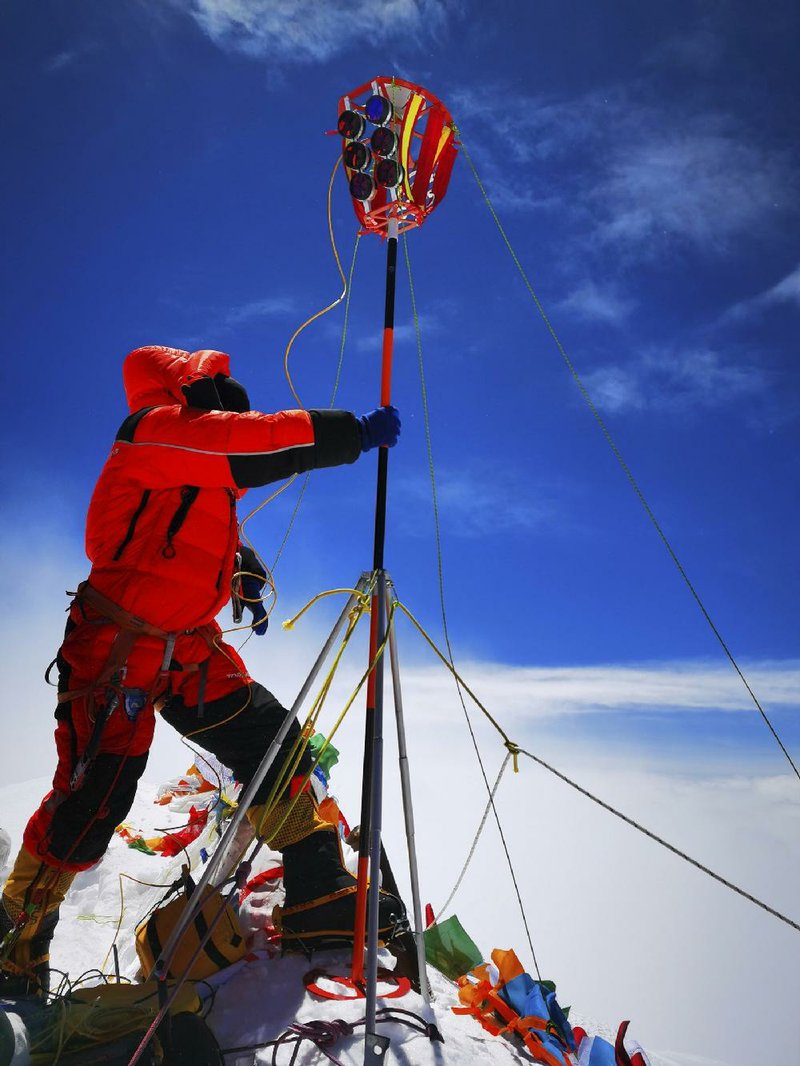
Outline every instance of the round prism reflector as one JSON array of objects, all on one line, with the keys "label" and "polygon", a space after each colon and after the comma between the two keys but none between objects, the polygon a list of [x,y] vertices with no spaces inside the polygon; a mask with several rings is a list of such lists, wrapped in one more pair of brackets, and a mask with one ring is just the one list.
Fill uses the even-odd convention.
[{"label": "round prism reflector", "polygon": [[377,155],[387,156],[395,154],[398,144],[398,138],[396,132],[385,126],[379,126],[373,131],[370,141],[373,150]]},{"label": "round prism reflector", "polygon": [[373,94],[367,101],[365,105],[365,113],[368,120],[376,125],[384,125],[392,118],[393,110],[391,102],[385,97],[379,94]]},{"label": "round prism reflector", "polygon": [[403,167],[395,159],[385,158],[378,161],[375,168],[375,179],[379,185],[390,188],[395,188],[402,182],[404,175]]},{"label": "round prism reflector", "polygon": [[366,124],[363,115],[358,112],[349,109],[343,111],[340,115],[337,124],[337,129],[340,135],[347,138],[357,139],[361,137],[364,131]]},{"label": "round prism reflector", "polygon": [[364,202],[371,200],[376,191],[376,187],[375,182],[370,174],[360,171],[356,171],[352,176],[349,185],[351,196],[355,199]]},{"label": "round prism reflector", "polygon": [[347,141],[343,148],[343,160],[346,166],[350,169],[360,171],[365,169],[370,165],[372,158],[371,153],[366,144],[360,141]]}]

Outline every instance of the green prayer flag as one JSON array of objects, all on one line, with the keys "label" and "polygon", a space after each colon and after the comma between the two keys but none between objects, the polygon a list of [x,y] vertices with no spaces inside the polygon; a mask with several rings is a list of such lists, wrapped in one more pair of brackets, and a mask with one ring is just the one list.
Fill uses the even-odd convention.
[{"label": "green prayer flag", "polygon": [[[339,752],[330,742],[319,758],[318,764],[328,778],[330,775],[330,769],[338,762]],[[318,733],[313,735],[309,742],[309,748],[313,759],[317,760],[319,753],[323,746],[326,739],[323,734]]]},{"label": "green prayer flag", "polygon": [[448,978],[454,980],[468,972],[483,961],[481,952],[463,928],[457,916],[454,915],[440,923],[435,923],[424,931],[425,952],[427,961]]}]

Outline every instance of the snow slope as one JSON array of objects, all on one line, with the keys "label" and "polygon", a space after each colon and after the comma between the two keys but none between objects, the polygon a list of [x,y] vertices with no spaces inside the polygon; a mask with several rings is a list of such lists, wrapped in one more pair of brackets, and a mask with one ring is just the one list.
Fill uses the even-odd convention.
[{"label": "snow slope", "polygon": [[[169,858],[145,855],[115,838],[103,862],[78,877],[64,907],[52,950],[53,967],[69,973],[71,981],[92,970],[112,971],[111,945],[116,936],[122,974],[133,978],[138,966],[133,943],[132,928],[178,874],[185,855]],[[223,1049],[251,1047],[276,1039],[293,1022],[339,1019],[355,1024],[364,1017],[364,1000],[349,1002],[322,1000],[306,993],[301,979],[311,966],[304,957],[273,955],[260,950],[222,975],[208,1021]],[[378,1005],[397,1006],[436,1023],[445,1043],[432,1042],[424,1035],[397,1024],[381,1025],[380,1031],[392,1040],[388,1062],[414,1066],[460,1066],[480,1060],[487,1066],[530,1061],[524,1052],[503,1039],[490,1036],[472,1018],[454,1015],[450,1008],[457,1003],[454,984],[429,967],[434,1002],[429,1007],[413,992],[400,999],[381,1000]],[[13,859],[27,815],[47,788],[46,779],[0,788],[2,827],[11,837]],[[128,823],[152,837],[159,829],[186,823],[186,801],[177,801],[168,808],[154,805],[156,787],[142,784]],[[728,1066],[720,1060],[647,1050],[653,1066]],[[363,1063],[363,1028],[341,1039],[332,1050],[345,1066]],[[612,1040],[619,1020],[604,1026],[572,1004],[571,1023]],[[226,1066],[256,1066],[270,1062],[271,1049],[227,1052]],[[342,952],[316,955],[312,964],[346,976],[350,962]],[[328,1062],[323,1053],[306,1043],[296,1059],[297,1065]],[[210,830],[189,847],[195,863],[201,846],[212,840]],[[267,869],[279,857],[265,851],[261,853],[256,869]],[[292,1048],[282,1049],[280,1061],[288,1062]],[[381,965],[392,966],[389,953],[382,953]]]}]

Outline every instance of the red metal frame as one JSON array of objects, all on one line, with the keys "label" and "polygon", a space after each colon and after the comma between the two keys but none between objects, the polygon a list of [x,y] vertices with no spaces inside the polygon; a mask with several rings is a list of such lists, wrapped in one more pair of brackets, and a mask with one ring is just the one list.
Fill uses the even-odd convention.
[{"label": "red metal frame", "polygon": [[[388,125],[398,134],[397,160],[404,167],[405,179],[390,198],[387,188],[379,187],[371,201],[365,202],[353,199],[353,205],[363,233],[376,233],[386,238],[389,219],[397,219],[399,233],[421,225],[444,197],[458,148],[455,128],[449,111],[436,96],[417,85],[399,78],[380,76],[342,96],[339,101],[339,115],[343,110],[364,111],[366,99],[376,93],[387,97],[393,104],[394,116]],[[348,185],[354,171],[345,166]]]},{"label": "red metal frame", "polygon": [[[322,998],[345,1001],[365,998],[366,994],[364,982],[343,976],[332,974],[320,967],[311,971],[305,975],[303,979],[307,991]],[[400,998],[411,992],[411,983],[409,978],[396,975],[389,970],[379,969],[377,979],[381,984],[391,986],[382,989],[379,994],[381,999]],[[337,992],[319,983],[323,979],[341,987],[343,991]]]}]

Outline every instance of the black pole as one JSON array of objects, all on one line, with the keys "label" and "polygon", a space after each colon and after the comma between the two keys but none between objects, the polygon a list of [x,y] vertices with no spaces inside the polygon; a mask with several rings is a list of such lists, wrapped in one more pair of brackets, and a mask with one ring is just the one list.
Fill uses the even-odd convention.
[{"label": "black pole", "polygon": [[[383,658],[381,654],[368,682],[365,737],[358,866],[358,885],[354,939],[353,980],[366,983],[366,1064],[385,1061],[384,1054],[389,1041],[375,1032],[377,972],[377,948],[379,917],[379,876],[381,845],[383,747]],[[378,458],[373,563],[376,583],[372,598],[369,662],[373,662],[385,639],[386,617],[386,583],[384,567],[388,473],[388,448],[380,447]],[[391,371],[394,337],[395,288],[397,255],[397,221],[391,218],[388,229],[385,308],[382,358],[381,407],[391,404]],[[367,889],[367,880],[370,869],[373,877]],[[366,972],[364,961],[365,944],[367,949]]]}]

